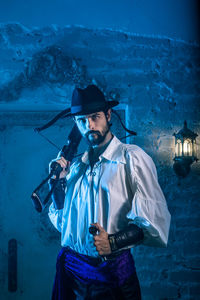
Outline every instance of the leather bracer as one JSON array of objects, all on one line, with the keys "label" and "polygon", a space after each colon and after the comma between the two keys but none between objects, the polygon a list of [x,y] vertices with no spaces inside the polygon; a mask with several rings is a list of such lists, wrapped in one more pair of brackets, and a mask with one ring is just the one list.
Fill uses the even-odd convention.
[{"label": "leather bracer", "polygon": [[109,234],[108,237],[112,253],[113,252],[114,252],[128,246],[133,246],[139,243],[143,240],[144,236],[143,230],[141,228],[134,224],[129,224],[125,229],[118,232],[114,234]]},{"label": "leather bracer", "polygon": [[[59,179],[53,192],[51,197],[53,201],[55,209],[60,210],[58,209],[63,209],[64,205],[65,196],[66,180],[65,178],[61,178],[63,179]],[[50,179],[50,181],[49,183],[51,188],[54,183],[55,183],[55,179]]]}]

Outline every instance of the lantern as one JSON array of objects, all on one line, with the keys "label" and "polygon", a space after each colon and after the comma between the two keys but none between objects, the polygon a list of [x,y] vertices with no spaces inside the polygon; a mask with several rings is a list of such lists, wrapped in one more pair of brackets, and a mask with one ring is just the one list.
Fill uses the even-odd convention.
[{"label": "lantern", "polygon": [[198,135],[187,128],[187,123],[188,122],[184,121],[184,126],[178,133],[174,133],[175,139],[175,154],[174,163],[173,167],[176,174],[180,177],[186,177],[188,174],[190,170],[190,166],[193,162],[198,160],[196,155],[197,151],[196,146],[196,138]]}]

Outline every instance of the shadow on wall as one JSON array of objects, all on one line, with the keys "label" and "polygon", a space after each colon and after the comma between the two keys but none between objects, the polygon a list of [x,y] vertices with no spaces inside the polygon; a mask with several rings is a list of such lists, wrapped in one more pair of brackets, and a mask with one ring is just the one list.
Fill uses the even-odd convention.
[{"label": "shadow on wall", "polygon": [[33,55],[32,59],[26,63],[25,69],[11,81],[0,89],[1,101],[12,101],[17,100],[20,96],[23,89],[33,89],[41,86],[45,84],[50,85],[59,84],[62,88],[66,83],[71,84],[78,84],[80,87],[90,82],[89,78],[88,78],[85,66],[81,65],[79,60],[68,56],[64,54],[60,48],[54,45],[46,48]]}]

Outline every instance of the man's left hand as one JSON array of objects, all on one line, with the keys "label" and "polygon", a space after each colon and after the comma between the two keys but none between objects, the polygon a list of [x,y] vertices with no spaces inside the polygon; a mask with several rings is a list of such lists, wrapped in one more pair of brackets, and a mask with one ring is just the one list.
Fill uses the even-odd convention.
[{"label": "man's left hand", "polygon": [[98,224],[99,223],[93,223],[95,224],[90,224],[94,226],[98,229],[99,232],[97,236],[96,234],[94,237],[94,244],[96,248],[97,252],[98,250],[99,255],[103,255],[102,256],[111,254],[111,250],[110,245],[108,238],[108,233],[104,230],[105,229]]}]

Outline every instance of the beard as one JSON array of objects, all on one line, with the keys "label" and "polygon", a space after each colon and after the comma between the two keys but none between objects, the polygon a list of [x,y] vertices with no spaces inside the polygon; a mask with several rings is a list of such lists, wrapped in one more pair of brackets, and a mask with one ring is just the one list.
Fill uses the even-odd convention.
[{"label": "beard", "polygon": [[109,128],[108,123],[107,125],[102,132],[102,133],[99,131],[92,130],[86,133],[85,137],[87,141],[90,146],[97,146],[103,142],[105,140],[106,136],[110,129]]}]

